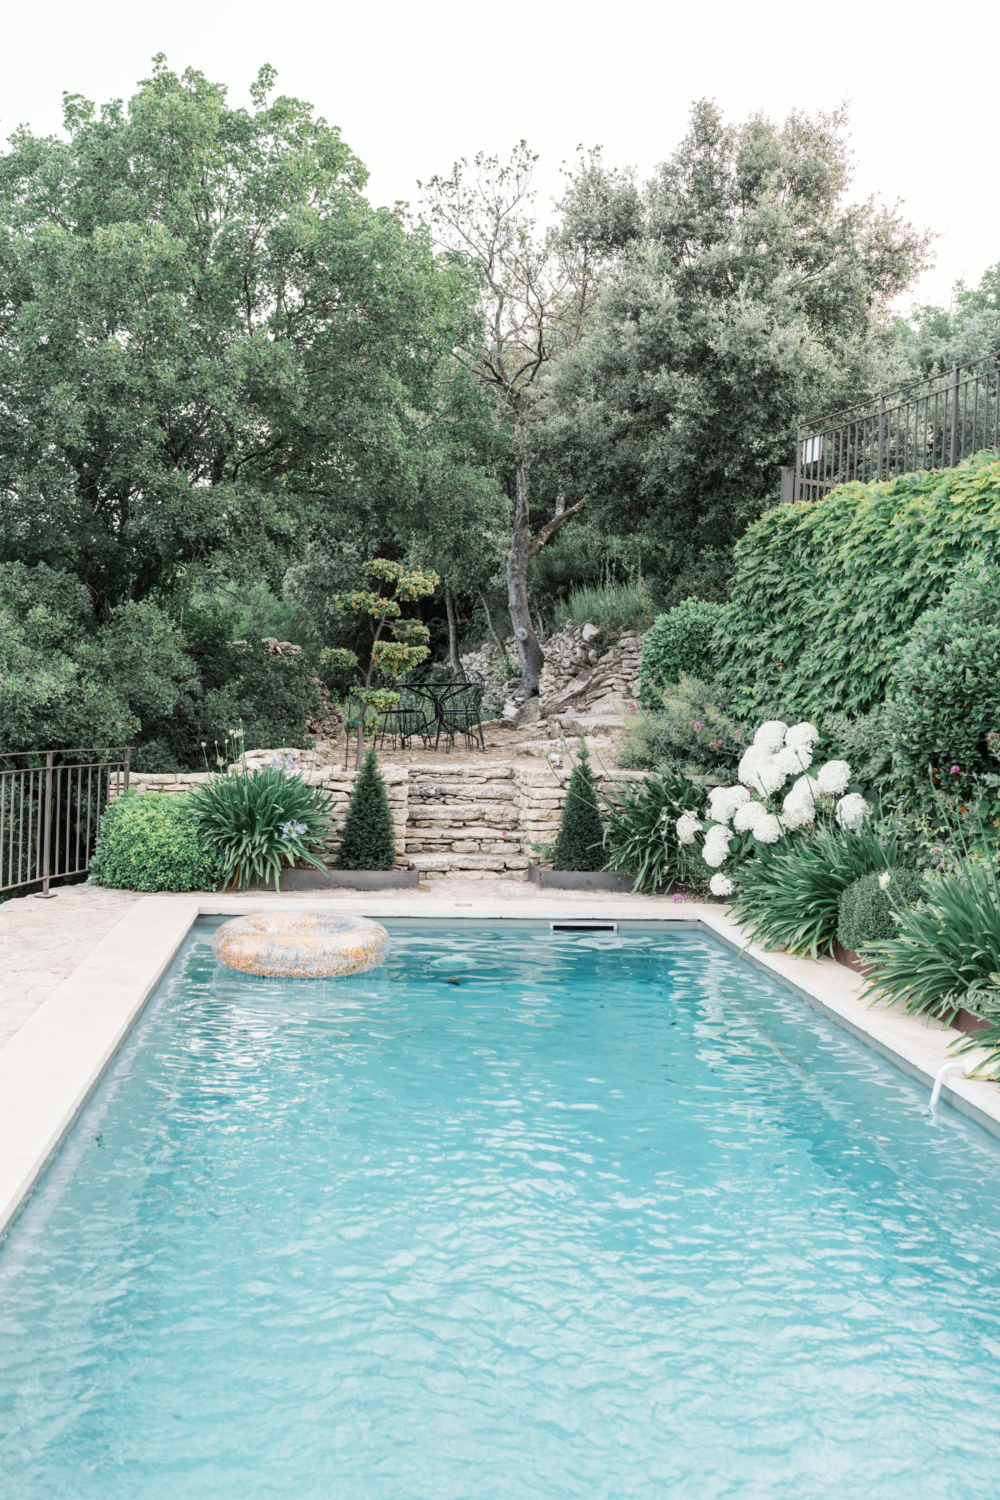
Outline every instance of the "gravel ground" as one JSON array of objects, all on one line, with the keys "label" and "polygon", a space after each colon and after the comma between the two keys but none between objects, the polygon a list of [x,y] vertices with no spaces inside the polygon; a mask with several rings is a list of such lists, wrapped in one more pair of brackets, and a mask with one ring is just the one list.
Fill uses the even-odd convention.
[{"label": "gravel ground", "polygon": [[5,1044],[34,1011],[123,917],[131,904],[141,898],[134,892],[109,890],[87,884],[61,886],[53,900],[41,900],[30,894],[0,904],[0,1048]]}]

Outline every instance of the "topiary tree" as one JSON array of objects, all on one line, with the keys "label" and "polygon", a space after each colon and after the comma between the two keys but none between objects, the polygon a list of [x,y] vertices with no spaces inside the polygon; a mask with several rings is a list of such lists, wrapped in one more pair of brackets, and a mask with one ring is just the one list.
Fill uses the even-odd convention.
[{"label": "topiary tree", "polygon": [[338,868],[348,870],[391,870],[395,868],[396,854],[395,832],[385,784],[374,748],[369,748],[354,786],[345,819],[338,856]]},{"label": "topiary tree", "polygon": [[[325,648],[320,656],[322,664],[343,673],[358,673],[348,695],[363,705],[357,729],[356,769],[361,769],[366,734],[374,735],[380,716],[398,705],[401,695],[391,689],[371,686],[375,672],[396,680],[429,656],[429,629],[418,620],[402,618],[401,602],[411,602],[433,593],[440,581],[439,574],[427,569],[407,569],[400,563],[376,557],[365,565],[364,572],[377,581],[376,589],[335,596],[334,602],[338,611],[346,615],[367,615],[371,618],[373,640],[370,658],[366,666],[361,669],[356,653],[346,648]],[[382,639],[382,632],[388,627],[394,639]],[[391,585],[391,593],[382,593],[381,584]]]},{"label": "topiary tree", "polygon": [[921,615],[900,653],[892,695],[886,707],[886,726],[893,753],[894,774],[913,787],[925,786],[930,793],[928,770],[933,767],[935,781],[946,790],[968,788],[968,777],[993,768],[987,736],[1000,729],[1000,568],[972,566],[960,571],[942,602]]},{"label": "topiary tree", "polygon": [[655,710],[662,707],[662,689],[678,682],[682,674],[708,681],[714,674],[713,634],[724,606],[695,598],[689,598],[665,614],[659,616],[644,636],[640,669],[640,700],[647,709]]},{"label": "topiary tree", "polygon": [[570,871],[599,871],[605,864],[604,832],[600,814],[596,787],[586,747],[581,745],[579,759],[573,770],[568,786],[559,832],[553,854],[554,869]]}]

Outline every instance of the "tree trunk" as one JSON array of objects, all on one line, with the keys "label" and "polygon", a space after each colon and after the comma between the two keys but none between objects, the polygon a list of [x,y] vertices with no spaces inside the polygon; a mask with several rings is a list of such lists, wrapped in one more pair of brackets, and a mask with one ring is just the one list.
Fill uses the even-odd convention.
[{"label": "tree trunk", "polygon": [[464,683],[467,679],[459,655],[459,647],[456,602],[452,588],[445,586],[445,600],[448,626],[449,648],[449,662],[457,680]]},{"label": "tree trunk", "polygon": [[522,689],[525,702],[539,693],[539,680],[544,658],[532,621],[527,592],[527,568],[532,554],[529,533],[528,471],[530,463],[529,455],[523,452],[518,455],[516,469],[516,501],[511,546],[507,561],[508,603],[522,669]]},{"label": "tree trunk", "polygon": [[504,643],[499,637],[493,622],[487,598],[484,590],[478,589],[477,591],[485,612],[487,622],[490,634],[494,642],[503,657],[506,653]]}]

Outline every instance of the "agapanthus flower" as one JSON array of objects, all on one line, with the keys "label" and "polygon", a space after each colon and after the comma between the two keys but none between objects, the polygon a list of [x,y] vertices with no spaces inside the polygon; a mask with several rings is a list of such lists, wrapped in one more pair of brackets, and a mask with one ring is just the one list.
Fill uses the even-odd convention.
[{"label": "agapanthus flower", "polygon": [[696,834],[702,830],[703,824],[693,812],[689,811],[682,814],[676,821],[678,843],[682,845],[690,845],[694,843]]},{"label": "agapanthus flower", "polygon": [[288,820],[281,827],[281,834],[286,840],[304,834],[308,832],[308,825],[304,823]]},{"label": "agapanthus flower", "polygon": [[709,887],[712,894],[719,897],[726,897],[732,894],[735,888],[733,881],[722,872],[718,872],[710,878]]},{"label": "agapanthus flower", "polygon": [[772,755],[780,750],[784,743],[788,726],[783,721],[765,721],[757,730],[754,737],[754,746],[765,750]]},{"label": "agapanthus flower", "polygon": [[866,816],[870,813],[870,808],[864,797],[859,794],[855,793],[844,797],[837,803],[836,812],[837,820],[841,827],[853,832],[859,831]]},{"label": "agapanthus flower", "polygon": [[820,769],[817,778],[818,789],[828,795],[835,796],[844,792],[851,778],[851,768],[849,763],[843,760],[831,760],[823,765]]}]

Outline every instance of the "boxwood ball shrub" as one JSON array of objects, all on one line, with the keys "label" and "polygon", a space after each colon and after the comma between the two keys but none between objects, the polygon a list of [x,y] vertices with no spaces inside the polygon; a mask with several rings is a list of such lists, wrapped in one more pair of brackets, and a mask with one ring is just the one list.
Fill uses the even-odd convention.
[{"label": "boxwood ball shrub", "polygon": [[102,887],[150,892],[167,891],[214,890],[221,884],[223,869],[220,857],[202,840],[190,814],[191,799],[188,795],[138,794],[132,789],[113,802],[102,816],[89,878]]},{"label": "boxwood ball shrub", "polygon": [[872,872],[854,881],[840,894],[837,939],[843,948],[860,953],[866,944],[895,938],[899,930],[897,914],[923,897],[924,891],[919,872],[905,868],[897,868],[890,871]]},{"label": "boxwood ball shrub", "polygon": [[701,679],[711,679],[714,669],[713,638],[723,607],[707,601],[690,598],[665,614],[658,616],[644,637],[640,667],[640,700],[647,709],[658,709],[662,703],[662,689],[678,682],[682,673]]}]

